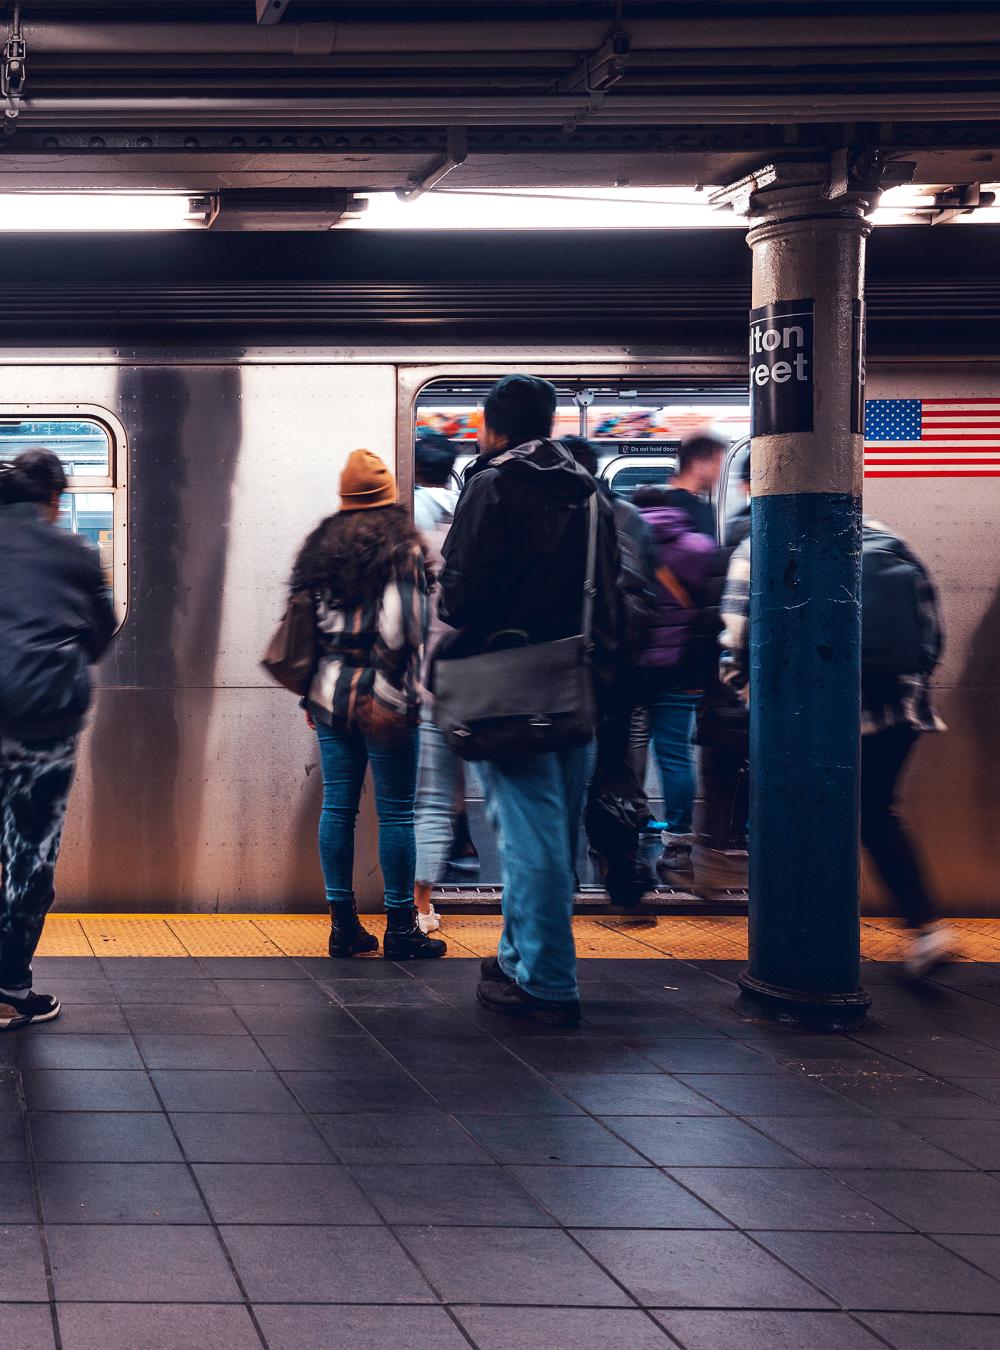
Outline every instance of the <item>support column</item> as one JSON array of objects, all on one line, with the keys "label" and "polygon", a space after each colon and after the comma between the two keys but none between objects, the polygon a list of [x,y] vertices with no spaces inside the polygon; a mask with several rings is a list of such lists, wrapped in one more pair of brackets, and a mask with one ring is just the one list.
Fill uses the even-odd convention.
[{"label": "support column", "polygon": [[749,968],[740,978],[742,1007],[759,1015],[832,1029],[860,1022],[871,1000],[860,985],[859,888],[860,652],[860,569],[863,450],[863,273],[868,211],[880,195],[877,187],[832,181],[830,165],[771,166],[725,192],[749,216],[753,269],[750,333],[752,501],[750,635],[750,779],[751,783]]}]

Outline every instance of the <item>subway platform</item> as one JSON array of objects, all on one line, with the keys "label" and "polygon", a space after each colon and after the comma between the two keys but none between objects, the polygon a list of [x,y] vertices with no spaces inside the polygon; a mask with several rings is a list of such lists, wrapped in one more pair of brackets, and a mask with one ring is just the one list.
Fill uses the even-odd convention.
[{"label": "subway platform", "polygon": [[865,980],[875,999],[870,1023],[850,1036],[813,1036],[745,1020],[732,1011],[746,939],[741,917],[578,920],[585,1022],[575,1033],[551,1035],[476,1009],[476,955],[493,949],[497,919],[446,916],[449,960],[408,965],[324,959],[321,917],[51,916],[36,967],[36,987],[57,991],[65,1007],[58,1021],[0,1036],[0,1344],[43,1350],[332,1350],[405,1346],[410,1350],[667,1350],[758,1350],[992,1350],[1000,1341],[1000,922],[959,921],[965,958],[917,987],[898,976],[899,929],[886,920],[864,922]]}]

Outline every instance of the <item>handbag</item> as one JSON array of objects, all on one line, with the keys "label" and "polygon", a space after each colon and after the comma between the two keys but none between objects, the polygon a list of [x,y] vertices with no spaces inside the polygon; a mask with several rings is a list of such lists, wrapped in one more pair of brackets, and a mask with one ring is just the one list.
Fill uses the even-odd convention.
[{"label": "handbag", "polygon": [[292,692],[303,697],[307,695],[318,661],[317,627],[313,594],[308,590],[296,590],[290,595],[285,612],[269,642],[261,663],[274,680]]},{"label": "handbag", "polygon": [[[433,679],[435,702],[433,714],[447,744],[462,760],[499,762],[586,745],[594,735],[597,717],[592,667],[598,503],[595,492],[588,501],[588,524],[581,632],[572,637],[531,644],[523,632],[504,631],[490,636],[487,651],[473,657],[435,661]],[[520,645],[508,645],[513,637]]]}]

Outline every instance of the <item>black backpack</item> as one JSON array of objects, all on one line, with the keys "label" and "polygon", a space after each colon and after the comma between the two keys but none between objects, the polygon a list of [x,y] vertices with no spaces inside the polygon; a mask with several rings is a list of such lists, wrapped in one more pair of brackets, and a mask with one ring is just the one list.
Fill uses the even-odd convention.
[{"label": "black backpack", "polygon": [[890,534],[866,528],[863,535],[861,585],[862,599],[862,681],[878,681],[926,671],[928,663],[922,608],[919,595],[922,572],[900,541]]}]

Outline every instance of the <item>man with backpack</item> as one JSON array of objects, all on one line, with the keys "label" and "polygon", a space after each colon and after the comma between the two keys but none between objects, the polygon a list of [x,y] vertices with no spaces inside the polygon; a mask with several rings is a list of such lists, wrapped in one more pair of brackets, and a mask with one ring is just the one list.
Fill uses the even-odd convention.
[{"label": "man with backpack", "polygon": [[[549,661],[554,671],[561,652],[587,651],[570,673],[593,708],[592,678],[605,689],[613,673],[618,641],[617,544],[612,512],[592,478],[551,435],[557,397],[555,388],[545,380],[521,374],[505,376],[494,385],[485,402],[482,453],[469,470],[444,549],[439,615],[458,632],[439,643],[433,664],[437,717],[447,722],[449,678],[453,709],[457,674],[441,673],[451,667],[498,670],[527,653],[531,662]],[[505,712],[494,720],[515,731],[512,739],[474,753],[492,823],[497,827],[503,876],[503,927],[497,957],[483,960],[477,998],[495,1012],[561,1027],[576,1025],[580,1017],[572,918],[575,895],[574,858],[585,785],[588,739],[594,732],[593,718],[580,715],[578,735],[559,745],[557,727],[562,708],[536,715],[537,688],[514,686],[510,679],[484,677],[478,698]],[[452,728],[461,738],[490,737],[490,718],[480,718],[474,733],[467,723]],[[548,683],[548,671],[539,671],[538,687]]]},{"label": "man with backpack", "polygon": [[[953,934],[946,926],[934,922],[934,908],[918,858],[897,810],[897,787],[906,763],[921,734],[945,729],[932,708],[930,681],[942,650],[942,632],[935,588],[924,566],[907,545],[882,524],[865,519],[862,532],[862,739],[860,799],[861,840],[912,935],[904,964],[908,974],[920,978],[955,953]],[[749,693],[748,643],[749,637],[750,539],[738,546],[731,561],[721,608],[722,679],[747,698]]]}]

